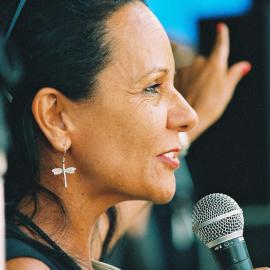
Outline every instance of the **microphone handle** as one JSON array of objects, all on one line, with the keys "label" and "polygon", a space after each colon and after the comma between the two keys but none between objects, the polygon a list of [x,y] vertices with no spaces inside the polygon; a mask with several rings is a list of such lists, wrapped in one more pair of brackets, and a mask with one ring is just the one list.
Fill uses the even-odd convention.
[{"label": "microphone handle", "polygon": [[235,238],[219,244],[211,248],[212,253],[214,254],[215,258],[221,267],[222,270],[252,270],[253,268],[249,255],[247,248],[246,243],[243,237],[238,237],[236,238]]},{"label": "microphone handle", "polygon": [[250,259],[246,259],[246,260],[240,262],[231,266],[232,267],[227,268],[226,270],[252,270],[253,268],[252,264]]}]

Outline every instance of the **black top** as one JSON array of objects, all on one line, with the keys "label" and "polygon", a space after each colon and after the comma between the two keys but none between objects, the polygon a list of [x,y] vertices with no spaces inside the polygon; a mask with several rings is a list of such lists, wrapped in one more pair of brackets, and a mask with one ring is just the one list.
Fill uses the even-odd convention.
[{"label": "black top", "polygon": [[[51,238],[26,216],[18,212],[17,212],[15,221],[7,222],[6,227],[6,260],[8,260],[20,257],[28,257],[36,259],[42,262],[46,265],[52,270],[81,270],[81,269],[72,258],[55,243]],[[94,270],[121,270],[105,263],[103,263],[92,259],[92,266]],[[19,229],[18,225],[22,225],[27,228],[33,233],[37,235],[43,239],[48,245],[45,245],[31,238],[24,233]]]},{"label": "black top", "polygon": [[[43,231],[29,218],[16,210],[15,218],[11,221],[7,221],[6,228],[6,260],[21,257],[29,257],[34,258],[42,262],[48,266],[52,270],[79,270],[81,269],[71,257],[64,251]],[[43,239],[47,243],[44,244],[31,238],[24,233],[19,229],[19,226],[23,226],[29,230],[35,235]]]},{"label": "black top", "polygon": [[[46,265],[52,270],[64,270],[71,269],[64,266],[61,261],[61,255],[58,257],[52,249],[32,239],[19,230],[19,229],[15,224],[8,223],[6,227],[7,234],[6,237],[6,260],[7,260],[19,257],[29,257],[34,258],[42,262]],[[76,268],[79,269],[81,268]]]},{"label": "black top", "polygon": [[25,243],[17,239],[8,238],[6,244],[6,258],[7,260],[12,259],[18,257],[31,257],[43,262],[45,264],[51,269],[54,270],[58,270],[62,269],[64,270],[64,268],[57,264],[54,260],[47,257],[40,253],[39,251]]}]

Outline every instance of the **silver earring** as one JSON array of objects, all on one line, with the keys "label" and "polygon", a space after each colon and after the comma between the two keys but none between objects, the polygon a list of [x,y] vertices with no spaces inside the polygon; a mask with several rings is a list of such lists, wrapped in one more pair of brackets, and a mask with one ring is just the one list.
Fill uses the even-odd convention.
[{"label": "silver earring", "polygon": [[75,167],[70,167],[66,168],[65,164],[66,148],[64,145],[64,151],[62,159],[62,168],[56,168],[52,169],[52,171],[54,175],[58,175],[63,173],[64,177],[64,185],[66,189],[67,187],[67,178],[66,173],[71,174],[75,173],[76,169]]}]

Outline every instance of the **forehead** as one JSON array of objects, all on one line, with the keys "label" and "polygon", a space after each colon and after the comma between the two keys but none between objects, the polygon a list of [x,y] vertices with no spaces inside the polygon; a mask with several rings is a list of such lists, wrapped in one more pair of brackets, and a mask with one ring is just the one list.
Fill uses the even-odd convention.
[{"label": "forehead", "polygon": [[159,21],[145,5],[141,3],[132,3],[123,7],[113,14],[111,18],[107,21],[107,25],[109,34],[108,34],[112,44],[112,54],[113,62],[118,62],[122,67],[126,66],[131,74],[136,77],[141,75],[146,70],[150,70],[155,68],[170,69],[174,66],[174,62],[170,44],[168,37]]}]

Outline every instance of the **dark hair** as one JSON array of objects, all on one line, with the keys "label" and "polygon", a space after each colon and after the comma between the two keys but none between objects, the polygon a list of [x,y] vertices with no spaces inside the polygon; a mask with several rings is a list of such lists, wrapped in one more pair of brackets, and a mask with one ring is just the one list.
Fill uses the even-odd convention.
[{"label": "dark hair", "polygon": [[[25,75],[23,80],[16,88],[11,90],[13,98],[12,103],[9,107],[9,122],[12,138],[12,148],[9,157],[9,165],[5,185],[6,215],[8,219],[12,220],[21,200],[28,195],[35,204],[32,218],[38,210],[38,196],[41,192],[58,204],[63,213],[65,213],[64,206],[59,198],[52,192],[41,185],[39,181],[39,152],[37,139],[42,136],[31,112],[31,106],[33,98],[38,90],[46,86],[56,88],[69,98],[75,100],[90,98],[94,95],[97,74],[103,69],[110,60],[110,44],[106,39],[106,31],[105,22],[112,13],[124,5],[138,0],[65,0],[59,1],[50,0],[27,1],[11,35],[11,40],[15,43],[23,62]],[[0,4],[0,22],[1,28],[8,29],[9,24],[19,2],[14,0],[2,0]],[[110,208],[107,213],[110,221],[110,228],[104,244],[102,253],[104,256],[115,226],[116,218],[115,208]]]}]

